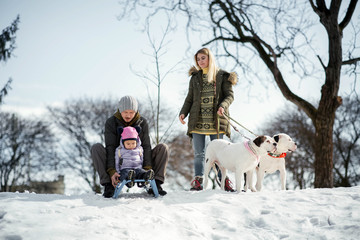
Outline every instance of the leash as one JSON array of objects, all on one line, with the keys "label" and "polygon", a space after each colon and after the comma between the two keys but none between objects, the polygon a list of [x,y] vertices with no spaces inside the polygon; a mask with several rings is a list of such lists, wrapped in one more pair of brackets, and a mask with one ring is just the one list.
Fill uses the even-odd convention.
[{"label": "leash", "polygon": [[249,144],[249,142],[244,142],[244,145],[247,150],[251,153],[256,160],[256,163],[259,164],[260,160],[260,156],[256,155],[255,151],[254,150]]},{"label": "leash", "polygon": [[255,136],[257,137],[260,136],[254,133],[250,130],[229,116],[225,113],[223,115],[224,117],[234,129],[236,131],[243,137],[249,140],[251,140],[251,139],[240,132],[237,127],[233,124],[232,124],[230,120],[234,121],[237,124]]}]

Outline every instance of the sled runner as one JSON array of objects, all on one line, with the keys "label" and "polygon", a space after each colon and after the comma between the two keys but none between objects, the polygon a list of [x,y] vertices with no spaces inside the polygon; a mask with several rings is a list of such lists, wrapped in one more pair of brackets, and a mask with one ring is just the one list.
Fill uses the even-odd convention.
[{"label": "sled runner", "polygon": [[[154,196],[156,199],[159,195],[155,180],[156,179],[149,180],[147,181],[143,179],[135,179],[134,182],[135,184],[136,182],[139,187],[144,187],[148,192],[147,182],[150,182],[150,185],[154,194]],[[132,181],[130,180],[123,180],[122,182],[118,183],[115,189],[114,194],[112,198],[116,199],[119,195],[124,186],[128,183]]]}]

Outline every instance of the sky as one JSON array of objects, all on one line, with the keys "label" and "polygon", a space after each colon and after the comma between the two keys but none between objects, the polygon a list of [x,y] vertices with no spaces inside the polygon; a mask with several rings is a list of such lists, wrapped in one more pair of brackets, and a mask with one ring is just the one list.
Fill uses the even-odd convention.
[{"label": "sky", "polygon": [[359,239],[360,231],[360,186],[356,187],[325,189],[311,189],[291,191],[274,191],[267,189],[261,192],[231,193],[219,190],[191,191],[178,190],[169,192],[165,197],[154,198],[150,196],[142,189],[135,193],[121,193],[117,199],[106,199],[99,195],[91,194],[69,195],[0,192],[0,239],[19,240],[35,239],[39,240],[88,239],[129,239],[133,240],[150,239],[163,240],[167,239],[198,240],[233,240],[242,239],[251,240],[306,239],[339,240],[352,240]]},{"label": "sky", "polygon": [[[120,21],[116,18],[122,12],[117,0],[102,1],[98,0],[53,1],[39,0],[0,0],[0,30],[8,26],[20,14],[19,29],[16,34],[16,48],[13,52],[14,56],[5,63],[0,63],[0,86],[4,86],[9,78],[13,79],[10,92],[5,98],[1,108],[6,111],[14,111],[29,116],[38,115],[45,112],[46,106],[59,106],[66,101],[83,97],[104,98],[109,96],[118,99],[125,95],[135,95],[140,102],[146,100],[147,92],[145,84],[130,68],[140,72],[146,69],[154,69],[153,58],[147,55],[151,50],[146,33],[140,31],[142,24],[124,20]],[[188,86],[188,69],[194,64],[192,56],[201,46],[203,42],[198,36],[192,34],[192,43],[189,50],[184,31],[180,30],[167,38],[169,42],[166,48],[166,53],[161,57],[163,73],[181,60],[185,59],[179,66],[178,71],[169,75],[162,84],[162,100],[178,112],[182,106]],[[293,104],[286,101],[273,83],[266,87],[254,81],[251,93],[245,91],[240,84],[234,87],[235,100],[230,109],[232,116],[239,122],[251,129],[261,126],[264,116],[276,113],[277,109]],[[289,85],[295,93],[299,94],[306,99],[315,99],[319,96],[322,79],[317,80],[304,82],[290,81]],[[158,36],[164,28],[165,18],[158,17],[152,24],[152,36]],[[341,92],[347,91],[350,86],[349,82],[344,81],[341,86]],[[239,69],[238,73],[240,81],[244,77]],[[226,70],[228,66],[220,66]],[[186,126],[182,126],[185,132]]]},{"label": "sky", "polygon": [[[36,1],[0,1],[1,16],[0,20],[2,28],[10,23],[19,13],[21,22],[17,34],[16,42],[17,48],[14,52],[15,57],[9,60],[2,68],[1,79],[13,78],[12,90],[5,101],[6,105],[25,110],[33,108],[43,108],[44,106],[62,102],[67,99],[76,98],[86,95],[100,97],[110,94],[114,96],[121,96],[125,94],[137,94],[138,87],[130,88],[135,79],[129,70],[129,64],[142,63],[137,59],[141,54],[141,48],[147,40],[145,36],[127,23],[118,21],[117,16],[121,9],[116,1]],[[141,80],[136,85],[141,85]]]}]

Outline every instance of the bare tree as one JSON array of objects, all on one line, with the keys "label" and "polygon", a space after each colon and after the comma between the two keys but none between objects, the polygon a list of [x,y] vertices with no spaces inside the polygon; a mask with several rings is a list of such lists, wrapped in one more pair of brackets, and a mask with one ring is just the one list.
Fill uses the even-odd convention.
[{"label": "bare tree", "polygon": [[116,102],[110,99],[95,99],[86,98],[82,99],[67,101],[63,107],[48,107],[51,118],[61,133],[64,133],[61,143],[62,149],[60,153],[64,165],[75,172],[86,181],[93,191],[100,193],[100,186],[97,180],[98,175],[93,165],[90,154],[91,146],[95,143],[99,142],[104,144],[104,126],[107,119],[112,115],[113,115],[116,108]]},{"label": "bare tree", "polygon": [[348,187],[356,185],[360,183],[360,134],[360,100],[357,96],[352,98],[345,98],[342,107],[340,107],[336,114],[336,118],[334,128],[334,183],[336,187]]},{"label": "bare tree", "polygon": [[[177,115],[171,111],[171,109],[166,107],[161,98],[161,85],[168,76],[170,74],[176,70],[181,61],[177,62],[167,70],[163,71],[163,65],[161,59],[167,52],[166,46],[171,42],[166,40],[171,31],[171,22],[169,20],[165,29],[160,37],[159,41],[151,35],[150,25],[150,21],[146,22],[146,27],[145,25],[146,32],[151,49],[151,53],[143,53],[151,58],[154,65],[154,69],[147,69],[144,71],[136,71],[132,70],[136,75],[142,79],[147,89],[149,105],[145,104],[143,109],[147,116],[149,121],[149,126],[154,129],[154,138],[152,139],[155,145],[161,142],[166,142],[173,131],[172,127]],[[156,95],[155,100],[153,100],[151,88],[148,84],[149,83],[153,84],[156,88]],[[166,120],[164,121],[164,115],[166,115]]]},{"label": "bare tree", "polygon": [[31,176],[36,173],[42,171],[47,171],[56,168],[57,162],[55,151],[55,139],[54,135],[50,129],[49,124],[39,120],[32,120],[19,117],[14,114],[0,112],[0,167],[1,191],[11,191],[14,186],[17,185],[27,183],[31,180]]},{"label": "bare tree", "polygon": [[[212,37],[206,36],[207,40],[204,45],[212,44],[222,48],[222,56],[234,60],[237,65],[256,73],[259,64],[254,59],[261,61],[285,98],[293,103],[304,112],[311,121],[315,129],[315,160],[314,164],[315,172],[314,186],[318,188],[325,187],[333,187],[333,128],[336,110],[342,103],[342,98],[338,96],[342,66],[350,64],[354,74],[360,58],[355,56],[359,47],[355,37],[351,45],[354,51],[343,52],[343,40],[346,28],[352,19],[358,0],[351,0],[346,4],[339,0],[333,0],[328,6],[324,0],[292,1],[272,1],[260,0],[255,2],[250,0],[235,1],[229,0],[196,1],[192,0],[187,1],[173,0],[163,3],[163,1],[138,1],[125,1],[122,17],[128,16],[138,8],[150,9],[149,18],[161,11],[184,14],[187,18],[187,25],[190,30],[212,30]],[[317,107],[291,90],[288,84],[293,76],[287,74],[286,69],[289,65],[293,67],[293,72],[302,72],[302,78],[318,73],[324,80],[320,91],[321,95]],[[309,27],[315,24],[311,19],[315,19],[314,15],[318,17],[321,25],[326,32],[328,47],[327,56],[322,57],[316,51]],[[317,55],[320,64],[313,63],[309,54]],[[359,22],[354,25],[354,35],[359,32]],[[345,55],[348,59],[342,60]],[[245,57],[249,52],[249,58]],[[324,57],[328,62],[324,63]]]},{"label": "bare tree", "polygon": [[169,143],[169,148],[171,149],[170,154],[167,174],[169,178],[175,179],[175,183],[181,186],[181,182],[176,182],[177,176],[179,174],[183,176],[186,180],[190,181],[193,177],[193,150],[190,142],[188,136],[181,134],[172,139]]},{"label": "bare tree", "polygon": [[[174,126],[174,122],[177,118],[177,114],[174,112],[173,108],[169,106],[166,102],[162,102],[161,107],[158,114],[153,108],[153,106],[151,103],[140,101],[139,104],[139,110],[142,116],[148,121],[149,129],[151,129],[150,137],[153,144],[155,145],[160,142],[167,143],[172,140],[177,131]],[[156,134],[157,124],[159,131],[158,139],[156,138]],[[159,116],[158,121],[156,118],[157,113]]]},{"label": "bare tree", "polygon": [[[12,53],[15,48],[15,41],[16,37],[15,34],[18,29],[18,24],[20,20],[20,19],[19,15],[12,23],[9,27],[5,28],[0,35],[0,62],[4,61],[5,63],[12,55]],[[10,85],[11,85],[12,80],[11,77],[0,91],[0,104],[2,103],[4,96],[6,96],[9,90],[10,89],[11,89]]]}]

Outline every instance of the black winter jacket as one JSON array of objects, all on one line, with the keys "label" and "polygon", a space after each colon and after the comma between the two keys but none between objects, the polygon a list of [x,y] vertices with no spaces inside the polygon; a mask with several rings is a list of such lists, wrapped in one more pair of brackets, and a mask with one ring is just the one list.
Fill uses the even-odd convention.
[{"label": "black winter jacket", "polygon": [[[119,146],[121,137],[118,133],[118,128],[127,126],[120,120],[121,116],[119,112],[116,112],[113,116],[108,119],[105,124],[105,137],[106,159],[106,168],[109,175],[112,176],[115,172],[115,149]],[[137,126],[141,126],[141,131],[139,135],[140,139],[142,143],[141,145],[144,151],[144,155],[143,168],[146,169],[151,169],[152,166],[151,161],[151,146],[149,134],[149,129],[148,124],[145,118],[141,117],[135,122],[131,125],[132,127]]]}]

